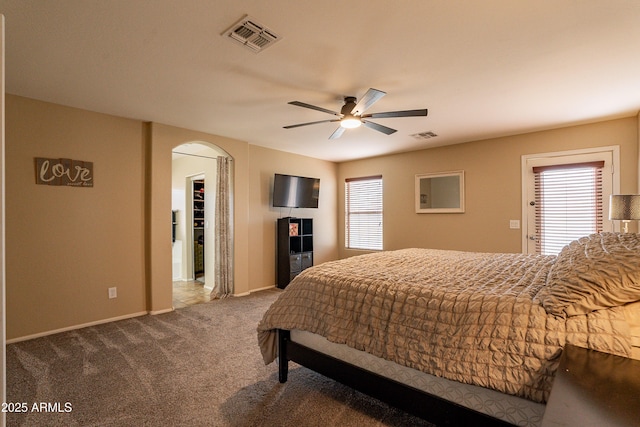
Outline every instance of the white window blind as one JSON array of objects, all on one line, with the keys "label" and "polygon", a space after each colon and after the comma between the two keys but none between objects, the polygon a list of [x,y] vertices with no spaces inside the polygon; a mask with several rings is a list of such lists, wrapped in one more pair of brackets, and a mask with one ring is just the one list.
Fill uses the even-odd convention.
[{"label": "white window blind", "polygon": [[383,207],[382,198],[383,194],[382,183],[382,176],[375,176],[371,177],[346,179],[345,184],[345,244],[347,248],[357,249],[382,250],[383,246]]},{"label": "white window blind", "polygon": [[572,241],[589,234],[601,232],[603,228],[603,213],[602,172],[605,162],[595,162],[535,167],[533,169],[535,184],[535,216],[536,238],[536,252],[544,255],[557,254],[566,245]]}]

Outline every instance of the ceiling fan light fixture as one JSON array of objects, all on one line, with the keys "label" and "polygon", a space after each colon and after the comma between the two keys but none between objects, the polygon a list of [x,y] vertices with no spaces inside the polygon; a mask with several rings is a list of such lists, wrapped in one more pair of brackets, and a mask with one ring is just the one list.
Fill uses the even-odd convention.
[{"label": "ceiling fan light fixture", "polygon": [[368,118],[376,119],[423,116],[427,115],[427,109],[383,112],[382,113],[362,114],[386,93],[376,89],[370,88],[358,102],[354,96],[348,96],[344,97],[344,104],[339,113],[335,111],[297,101],[291,101],[289,104],[327,113],[338,117],[337,119],[316,121],[283,127],[288,129],[328,122],[340,122],[340,126],[332,133],[329,139],[337,139],[348,129],[358,128],[362,125],[366,127],[382,133],[388,135],[394,134],[398,130],[367,120]]},{"label": "ceiling fan light fixture", "polygon": [[359,127],[362,123],[360,119],[355,117],[356,116],[345,116],[340,122],[340,126],[344,128],[351,129]]}]

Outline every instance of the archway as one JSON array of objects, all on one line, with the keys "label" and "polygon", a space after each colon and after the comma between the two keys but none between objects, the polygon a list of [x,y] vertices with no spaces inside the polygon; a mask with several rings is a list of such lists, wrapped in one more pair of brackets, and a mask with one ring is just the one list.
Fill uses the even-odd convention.
[{"label": "archway", "polygon": [[249,190],[248,177],[248,144],[243,142],[200,132],[150,122],[145,124],[145,133],[146,137],[145,152],[146,161],[145,170],[147,186],[145,193],[145,204],[146,230],[145,236],[146,258],[147,307],[150,314],[160,314],[173,310],[172,301],[171,218],[171,151],[176,147],[185,143],[194,141],[206,144],[212,148],[219,147],[227,154],[227,159],[231,159],[231,179],[233,199],[231,214],[233,238],[226,240],[233,243],[232,251],[233,265],[230,273],[233,283],[233,295],[244,295],[248,290],[249,263],[248,232],[248,194]]},{"label": "archway", "polygon": [[215,261],[216,255],[216,235],[224,235],[217,229],[219,223],[216,219],[217,181],[217,157],[230,157],[224,150],[212,144],[202,141],[192,141],[172,148],[172,257],[173,303],[174,309],[208,301],[210,293],[216,288],[216,273],[219,268]]}]

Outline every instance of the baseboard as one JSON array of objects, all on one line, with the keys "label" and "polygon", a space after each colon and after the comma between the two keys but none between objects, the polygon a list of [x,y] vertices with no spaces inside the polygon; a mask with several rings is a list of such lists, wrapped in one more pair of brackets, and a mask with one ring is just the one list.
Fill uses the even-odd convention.
[{"label": "baseboard", "polygon": [[[54,330],[44,332],[26,336],[6,340],[6,344],[10,344],[56,334],[69,331],[102,324],[141,316],[149,314],[150,315],[157,315],[167,313],[174,311],[174,308],[170,308],[166,309],[153,311],[145,311],[101,320]],[[232,295],[235,297],[247,296],[253,293],[266,290],[275,289],[275,285],[251,290],[243,293]]]},{"label": "baseboard", "polygon": [[242,297],[247,296],[251,294],[251,292],[246,292],[242,293],[238,293],[231,295],[234,297]]},{"label": "baseboard", "polygon": [[6,340],[6,344],[10,344],[18,342],[25,341],[55,334],[84,328],[126,319],[143,316],[148,314],[147,310],[142,312],[133,313],[126,315],[120,316],[87,323],[58,329],[35,334],[11,339]]},{"label": "baseboard", "polygon": [[276,288],[275,284],[274,286],[269,286],[261,288],[255,289],[253,289],[247,292],[240,293],[236,293],[232,294],[232,297],[242,297],[251,295],[253,293],[262,291],[267,290],[275,289]]},{"label": "baseboard", "polygon": [[149,311],[148,314],[153,315],[157,315],[171,312],[175,310],[173,307],[172,308],[164,309],[163,310]]},{"label": "baseboard", "polygon": [[246,296],[256,292],[260,292],[261,291],[274,289],[277,287],[274,285],[270,286],[268,286],[256,289],[253,289],[247,292],[246,292],[239,294],[234,294],[234,296]]}]

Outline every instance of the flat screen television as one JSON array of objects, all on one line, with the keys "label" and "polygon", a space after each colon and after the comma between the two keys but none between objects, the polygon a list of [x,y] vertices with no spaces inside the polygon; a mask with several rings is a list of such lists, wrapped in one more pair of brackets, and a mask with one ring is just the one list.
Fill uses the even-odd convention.
[{"label": "flat screen television", "polygon": [[275,174],[274,178],[273,195],[273,207],[304,208],[318,208],[320,182],[320,178],[314,178],[295,176],[280,174]]}]

